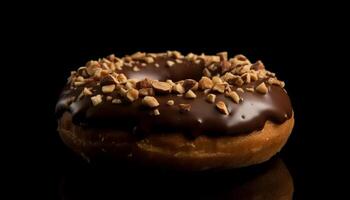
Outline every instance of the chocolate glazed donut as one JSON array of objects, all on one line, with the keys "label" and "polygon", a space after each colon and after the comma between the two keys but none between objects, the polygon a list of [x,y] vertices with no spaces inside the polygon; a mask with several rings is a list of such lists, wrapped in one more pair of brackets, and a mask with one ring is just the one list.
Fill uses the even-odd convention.
[{"label": "chocolate glazed donut", "polygon": [[294,124],[293,112],[289,98],[284,88],[284,82],[277,79],[274,73],[267,71],[261,61],[252,64],[247,58],[240,54],[228,60],[226,51],[213,56],[189,54],[185,56],[175,50],[165,53],[138,53],[120,58],[111,55],[97,61],[90,61],[76,71],[72,72],[56,106],[56,112],[58,120],[58,130],[64,142],[75,151],[89,160],[102,155],[118,160],[126,159],[148,165],[156,165],[167,168],[185,170],[197,170],[235,168],[260,163],[269,159],[281,149],[288,139]]}]

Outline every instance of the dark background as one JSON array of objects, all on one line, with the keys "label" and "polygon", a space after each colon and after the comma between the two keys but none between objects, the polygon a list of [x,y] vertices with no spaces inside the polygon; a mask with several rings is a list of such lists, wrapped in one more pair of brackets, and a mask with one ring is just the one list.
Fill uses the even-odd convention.
[{"label": "dark background", "polygon": [[30,119],[30,123],[40,123],[39,130],[35,136],[30,136],[31,145],[30,150],[35,150],[35,160],[29,159],[34,162],[31,170],[36,174],[35,181],[39,181],[39,188],[44,186],[45,192],[52,191],[52,196],[60,195],[58,188],[62,174],[64,175],[66,169],[76,165],[74,156],[61,142],[56,131],[56,120],[54,116],[54,109],[56,101],[70,71],[84,64],[86,60],[95,59],[113,53],[117,55],[131,54],[136,51],[165,51],[169,49],[176,49],[185,53],[192,52],[200,53],[205,52],[209,54],[225,50],[229,51],[231,56],[238,53],[242,53],[254,61],[260,59],[264,62],[268,69],[277,73],[279,78],[286,81],[286,87],[292,102],[295,114],[296,123],[291,137],[280,155],[293,177],[295,189],[295,197],[318,195],[322,196],[335,186],[332,182],[336,174],[334,170],[341,169],[333,166],[342,163],[338,161],[342,156],[333,153],[339,143],[333,143],[338,141],[330,137],[336,131],[331,123],[324,110],[329,108],[323,106],[327,101],[323,86],[319,87],[317,83],[313,83],[312,76],[315,76],[311,58],[307,60],[303,51],[290,44],[265,46],[261,45],[244,47],[236,44],[233,38],[232,44],[228,43],[220,47],[213,46],[203,47],[181,47],[177,46],[155,47],[130,47],[126,48],[117,44],[113,47],[95,46],[71,46],[63,51],[61,47],[49,49],[53,60],[45,67],[50,75],[44,78],[42,89],[45,91],[42,100],[38,102],[44,114],[37,119]]},{"label": "dark background", "polygon": [[[336,20],[330,20],[327,15],[305,15],[306,10],[298,10],[303,17],[280,18],[283,11],[280,11],[268,19],[257,17],[250,22],[240,21],[229,12],[216,12],[209,16],[198,15],[188,18],[171,11],[162,11],[155,14],[140,15],[140,18],[126,20],[125,13],[115,16],[109,21],[90,21],[83,17],[61,21],[60,17],[51,18],[44,22],[36,23],[43,15],[26,20],[19,35],[14,34],[14,42],[9,49],[11,56],[7,59],[12,67],[6,86],[11,86],[8,94],[15,105],[15,109],[11,109],[6,121],[11,127],[10,140],[3,140],[8,168],[5,172],[10,181],[8,183],[12,195],[49,199],[65,199],[62,193],[62,181],[72,169],[78,170],[86,166],[65,147],[58,136],[54,111],[55,104],[70,72],[91,59],[96,59],[113,53],[120,56],[138,51],[146,51],[159,52],[169,50],[178,50],[185,54],[189,52],[209,54],[227,50],[230,56],[237,54],[245,54],[251,61],[262,60],[268,69],[277,73],[278,77],[286,82],[286,88],[291,99],[296,119],[294,130],[288,142],[279,155],[286,165],[293,178],[295,190],[293,195],[297,199],[307,199],[321,197],[340,198],[347,185],[342,182],[347,180],[345,161],[348,160],[345,130],[341,127],[348,119],[342,116],[347,108],[338,108],[346,104],[346,99],[339,95],[338,91],[345,81],[341,76],[345,72],[339,63],[344,52],[341,47],[345,41],[340,39],[342,33],[338,28]],[[131,189],[140,182],[133,176],[126,184],[130,184],[130,193],[139,193]],[[160,16],[165,16],[170,19],[166,22],[161,22],[156,19]],[[11,88],[15,86],[21,88],[19,92]],[[223,177],[222,182],[231,182]],[[13,23],[10,28],[15,27],[17,23]],[[152,186],[152,177],[148,182]],[[152,192],[158,192],[156,187]]]}]

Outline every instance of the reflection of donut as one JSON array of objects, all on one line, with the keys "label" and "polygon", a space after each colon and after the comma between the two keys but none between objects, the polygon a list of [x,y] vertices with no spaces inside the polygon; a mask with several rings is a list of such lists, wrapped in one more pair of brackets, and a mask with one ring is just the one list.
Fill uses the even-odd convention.
[{"label": "reflection of donut", "polygon": [[285,84],[276,78],[274,73],[267,71],[260,61],[253,64],[242,55],[238,55],[228,61],[226,53],[220,53],[216,56],[210,56],[190,54],[183,56],[177,51],[158,54],[137,53],[120,59],[113,55],[98,61],[91,61],[71,74],[66,88],[63,92],[56,108],[59,124],[58,130],[65,143],[77,152],[87,158],[103,155],[119,158],[125,158],[145,164],[153,164],[169,168],[192,170],[198,170],[218,168],[232,168],[256,164],[267,160],[282,148],[289,136],[294,124],[292,109],[288,96],[283,88]]},{"label": "reflection of donut", "polygon": [[227,196],[232,197],[226,199],[243,199],[247,200],[264,199],[272,200],[276,199],[281,200],[291,200],[293,195],[294,188],[293,184],[293,180],[288,170],[282,161],[283,160],[276,160],[269,170],[264,173],[257,176],[251,181],[248,182],[233,189]]},{"label": "reflection of donut", "polygon": [[282,160],[277,158],[260,165],[228,171],[193,174],[188,174],[166,173],[150,171],[136,171],[120,168],[109,168],[104,166],[100,168],[88,168],[80,166],[67,171],[65,176],[61,185],[61,190],[62,199],[72,200],[81,199],[89,200],[90,199],[134,199],[138,198],[147,199],[240,199],[248,200],[253,199],[283,200],[292,199],[293,193],[293,180]]}]

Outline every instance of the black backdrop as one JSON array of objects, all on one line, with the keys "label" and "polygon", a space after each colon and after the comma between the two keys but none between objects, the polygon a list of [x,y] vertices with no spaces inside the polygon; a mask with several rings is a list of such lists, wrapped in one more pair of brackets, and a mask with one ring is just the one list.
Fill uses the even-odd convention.
[{"label": "black backdrop", "polygon": [[93,28],[75,21],[70,26],[57,26],[44,23],[27,30],[25,35],[21,36],[14,50],[21,53],[25,61],[19,64],[16,72],[22,80],[12,79],[13,83],[22,87],[21,96],[29,97],[25,101],[19,97],[14,99],[18,109],[11,112],[20,113],[20,117],[13,117],[12,131],[15,139],[5,143],[6,153],[11,165],[8,174],[15,189],[13,193],[28,196],[43,197],[47,199],[64,199],[61,188],[66,169],[79,168],[79,161],[61,142],[56,131],[56,120],[54,114],[55,103],[70,71],[82,65],[87,61],[113,53],[120,56],[138,51],[150,51],[157,52],[169,50],[178,50],[184,53],[192,52],[209,54],[221,51],[228,51],[230,55],[242,53],[253,61],[261,59],[269,70],[277,73],[278,77],[286,82],[286,88],[292,101],[295,114],[296,123],[291,137],[279,156],[284,162],[292,175],[295,189],[294,197],[300,199],[330,196],[336,198],[345,186],[336,180],[346,179],[343,171],[345,164],[346,141],[341,139],[344,133],[339,125],[346,119],[337,117],[335,110],[336,98],[331,96],[337,89],[330,84],[320,83],[320,80],[333,80],[334,75],[342,71],[332,71],[341,50],[333,46],[338,42],[337,38],[319,37],[314,36],[323,31],[323,26],[291,25],[266,27],[264,22],[255,22],[253,28],[225,29],[223,25],[210,29],[203,22],[195,26],[179,28],[175,26],[158,27],[154,29],[140,24],[123,27],[105,26],[94,24]]}]

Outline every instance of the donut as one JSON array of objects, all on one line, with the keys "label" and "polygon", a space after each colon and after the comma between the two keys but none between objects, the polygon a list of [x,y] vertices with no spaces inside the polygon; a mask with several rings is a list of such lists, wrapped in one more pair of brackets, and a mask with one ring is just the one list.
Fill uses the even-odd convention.
[{"label": "donut", "polygon": [[228,59],[228,52],[221,52],[214,55],[198,55],[191,53],[184,55],[177,51],[168,51],[164,53],[149,53],[139,52],[119,58],[113,54],[101,59],[89,61],[83,66],[72,72],[59,98],[56,108],[56,114],[58,122],[58,131],[65,144],[88,161],[101,157],[106,157],[116,160],[124,160],[146,166],[155,166],[167,169],[198,171],[214,169],[224,169],[237,168],[261,163],[268,160],[284,146],[294,126],[294,115],[290,100],[284,87],[285,83],[277,78],[275,73],[266,70],[264,65],[260,60],[252,64],[244,55],[240,54]]}]

